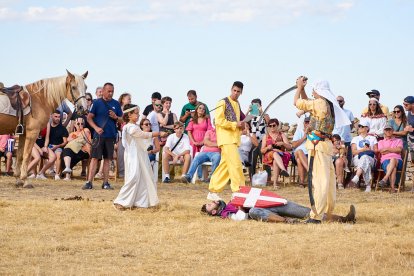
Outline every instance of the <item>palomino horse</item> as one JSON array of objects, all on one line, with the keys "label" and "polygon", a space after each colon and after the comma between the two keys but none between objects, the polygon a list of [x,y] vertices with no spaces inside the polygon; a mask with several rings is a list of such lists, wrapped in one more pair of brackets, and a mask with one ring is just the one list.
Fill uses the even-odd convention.
[{"label": "palomino horse", "polygon": [[[27,180],[27,168],[31,155],[32,149],[41,129],[47,125],[51,113],[61,104],[64,99],[70,100],[74,105],[78,113],[86,112],[87,108],[85,97],[86,85],[84,81],[89,73],[87,72],[81,76],[72,74],[68,70],[66,76],[44,79],[35,82],[24,86],[22,90],[26,90],[29,94],[31,99],[31,113],[24,116],[24,123],[25,129],[24,134],[19,136],[19,148],[17,152],[17,163],[14,175],[17,179],[16,185],[19,186],[23,185],[24,188],[34,188]],[[0,134],[7,134],[14,133],[19,120],[12,115],[0,114]]]}]

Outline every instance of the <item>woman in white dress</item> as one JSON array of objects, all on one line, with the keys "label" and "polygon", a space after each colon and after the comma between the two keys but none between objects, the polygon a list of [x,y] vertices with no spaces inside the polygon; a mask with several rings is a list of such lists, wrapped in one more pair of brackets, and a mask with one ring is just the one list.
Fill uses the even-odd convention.
[{"label": "woman in white dress", "polygon": [[160,136],[166,136],[167,134],[163,132],[143,132],[137,124],[139,117],[139,109],[138,105],[128,104],[124,107],[124,111],[123,120],[127,123],[123,128],[122,143],[125,148],[124,158],[125,170],[125,183],[114,202],[114,207],[119,210],[123,210],[134,207],[145,208],[156,206],[159,202],[156,188],[156,184],[153,178],[150,162],[147,150],[148,142],[144,140],[150,140],[154,137]]}]

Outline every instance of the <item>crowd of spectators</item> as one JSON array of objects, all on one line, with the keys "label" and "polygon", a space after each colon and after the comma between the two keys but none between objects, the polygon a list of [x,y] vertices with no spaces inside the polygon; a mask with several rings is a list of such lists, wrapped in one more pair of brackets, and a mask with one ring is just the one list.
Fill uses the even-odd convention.
[{"label": "crowd of spectators", "polygon": [[[122,119],[122,109],[133,101],[130,93],[123,93],[118,100],[113,99],[114,85],[108,83],[96,89],[95,100],[90,92],[86,94],[89,115],[79,117],[63,102],[51,115],[50,121],[41,131],[32,152],[32,156],[28,168],[29,178],[44,180],[51,176],[56,180],[70,180],[76,164],[82,163],[81,176],[88,178],[82,189],[92,189],[94,178],[103,178],[102,189],[112,189],[109,179],[110,169],[116,170],[120,178],[124,176],[124,148],[120,142],[124,123]],[[388,107],[380,102],[380,92],[374,89],[366,93],[368,97],[367,106],[355,119],[353,112],[344,108],[345,100],[343,96],[337,96],[338,104],[345,112],[352,123],[348,126],[334,129],[332,138],[333,146],[332,161],[336,167],[337,185],[339,189],[345,188],[346,176],[353,172],[349,180],[349,187],[354,187],[364,182],[365,192],[370,192],[375,169],[381,167],[384,171],[384,175],[379,182],[380,187],[390,186],[390,191],[394,192],[399,179],[397,171],[402,169],[403,157],[403,150],[409,151],[414,159],[414,97],[409,96],[404,99],[402,105],[396,105],[390,114]],[[145,108],[138,126],[145,132],[167,132],[169,137],[154,137],[146,142],[145,146],[151,162],[161,162],[163,173],[162,182],[169,183],[173,180],[170,176],[170,165],[182,164],[181,180],[189,184],[196,173],[202,181],[209,181],[211,174],[219,164],[221,155],[216,136],[214,123],[211,119],[207,105],[199,101],[195,90],[189,90],[187,94],[188,102],[181,109],[179,116],[172,111],[173,98],[154,92],[151,96],[151,102]],[[299,121],[298,126],[294,134],[290,136],[283,132],[279,120],[265,114],[259,123],[259,118],[263,113],[261,99],[252,99],[245,115],[252,115],[251,120],[246,122],[242,135],[239,149],[240,161],[249,171],[250,177],[256,173],[256,167],[263,166],[270,172],[268,181],[275,188],[279,187],[280,176],[289,177],[288,167],[294,164],[298,169],[299,185],[305,187],[308,165],[308,155],[305,145],[307,134],[311,129],[311,119],[308,114],[298,113]],[[11,175],[14,137],[10,135],[0,135],[0,158],[5,158],[5,174]],[[206,162],[211,162],[210,175],[202,175],[201,165]]]}]

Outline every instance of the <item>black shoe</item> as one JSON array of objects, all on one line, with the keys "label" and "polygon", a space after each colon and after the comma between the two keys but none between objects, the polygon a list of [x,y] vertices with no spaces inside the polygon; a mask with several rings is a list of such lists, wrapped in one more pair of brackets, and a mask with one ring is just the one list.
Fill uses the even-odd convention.
[{"label": "black shoe", "polygon": [[289,177],[290,176],[288,172],[286,170],[282,170],[280,174],[285,177]]},{"label": "black shoe", "polygon": [[185,175],[186,176],[182,176],[181,179],[183,183],[191,183],[191,178],[189,176]]},{"label": "black shoe", "polygon": [[88,182],[85,183],[83,187],[82,185],[82,189],[85,190],[89,189],[93,189],[93,187],[92,183],[88,181]]},{"label": "black shoe", "polygon": [[110,190],[113,190],[114,189],[108,182],[105,182],[104,184],[103,182],[102,189]]},{"label": "black shoe", "polygon": [[307,224],[321,224],[321,221],[319,220],[317,220],[309,218],[309,219],[304,222]]},{"label": "black shoe", "polygon": [[170,183],[171,181],[169,177],[165,177],[165,180],[164,178],[163,183]]}]

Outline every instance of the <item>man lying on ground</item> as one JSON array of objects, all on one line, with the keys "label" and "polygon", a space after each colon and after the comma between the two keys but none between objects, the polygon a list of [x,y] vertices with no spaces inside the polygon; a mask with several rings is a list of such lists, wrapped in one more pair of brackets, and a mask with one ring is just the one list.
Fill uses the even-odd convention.
[{"label": "man lying on ground", "polygon": [[[305,219],[309,218],[311,209],[291,201],[287,201],[286,205],[267,208],[258,208],[256,207],[250,208],[237,207],[231,203],[226,204],[222,199],[217,201],[213,201],[203,205],[201,209],[201,213],[206,213],[211,216],[218,216],[222,218],[229,218],[237,221],[251,218],[260,221],[279,223],[296,223],[301,222],[297,219]],[[350,223],[356,223],[356,211],[354,205],[350,205],[350,211],[345,217],[333,214],[328,217],[325,213],[323,217],[323,221],[331,222]]]}]

